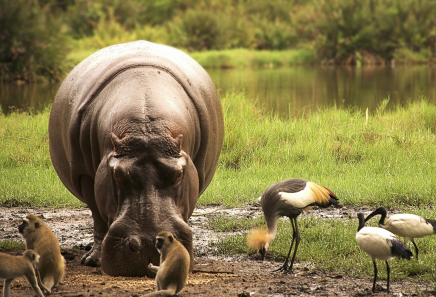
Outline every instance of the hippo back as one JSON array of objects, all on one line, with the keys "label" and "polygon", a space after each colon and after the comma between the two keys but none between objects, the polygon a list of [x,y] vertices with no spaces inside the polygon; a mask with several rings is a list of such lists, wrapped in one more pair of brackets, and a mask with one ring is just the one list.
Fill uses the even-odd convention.
[{"label": "hippo back", "polygon": [[198,172],[199,184],[199,195],[203,192],[213,177],[223,141],[223,120],[221,107],[214,84],[205,70],[188,55],[174,48],[145,41],[137,41],[128,43],[111,46],[98,51],[87,58],[74,68],[62,84],[55,98],[50,116],[49,130],[50,152],[53,164],[60,178],[67,188],[79,199],[81,195],[78,180],[82,174],[95,175],[96,165],[100,160],[98,149],[93,148],[92,155],[92,164],[86,161],[90,153],[80,146],[79,138],[84,125],[85,115],[91,107],[95,98],[117,75],[133,68],[144,67],[150,67],[164,71],[169,74],[180,84],[191,99],[196,109],[199,119],[201,138],[199,148],[191,158]]}]

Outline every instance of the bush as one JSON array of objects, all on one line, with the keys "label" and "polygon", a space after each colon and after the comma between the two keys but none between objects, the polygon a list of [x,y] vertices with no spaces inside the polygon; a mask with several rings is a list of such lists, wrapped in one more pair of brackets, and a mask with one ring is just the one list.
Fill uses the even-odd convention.
[{"label": "bush", "polygon": [[49,13],[50,4],[40,6],[36,0],[18,0],[14,1],[6,0],[0,0],[0,81],[8,81],[17,79],[27,81],[36,81],[42,78],[54,81],[61,78],[66,68],[64,57],[66,50],[66,41],[62,34],[61,18],[52,18]]}]

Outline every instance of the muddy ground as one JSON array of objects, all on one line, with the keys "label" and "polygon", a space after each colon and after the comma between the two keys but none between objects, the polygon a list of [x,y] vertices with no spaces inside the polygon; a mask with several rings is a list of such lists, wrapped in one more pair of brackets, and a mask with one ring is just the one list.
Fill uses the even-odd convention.
[{"label": "muddy ground", "polygon": [[[186,287],[180,292],[178,296],[363,296],[372,295],[371,291],[372,281],[371,277],[355,278],[333,272],[324,272],[312,268],[311,263],[295,263],[293,274],[271,273],[273,269],[280,267],[281,263],[268,260],[261,262],[258,254],[233,256],[223,255],[214,255],[215,243],[220,236],[231,235],[235,233],[218,233],[207,229],[207,216],[194,216],[189,220],[194,233],[195,267]],[[80,265],[81,257],[92,242],[92,218],[88,209],[61,209],[0,207],[0,235],[2,239],[22,241],[17,229],[20,219],[30,213],[43,216],[44,220],[52,229],[58,238],[67,263],[66,274],[63,284],[53,292],[53,296],[77,297],[82,296],[140,296],[155,290],[155,283],[154,279],[114,277],[106,275],[98,268],[87,267]],[[391,281],[391,293],[386,293],[386,280],[378,280],[376,296],[436,296],[436,279],[434,284],[417,283],[409,280]],[[18,278],[12,283],[10,296],[35,296],[26,278]],[[245,208],[228,209],[208,215],[245,216],[262,216],[259,207],[247,207]],[[363,209],[344,209],[314,210],[319,215],[329,218],[333,217],[354,216],[357,211],[370,211]],[[2,252],[18,255],[24,251],[16,249]],[[212,208],[204,208],[197,209],[197,213],[206,212]]]}]

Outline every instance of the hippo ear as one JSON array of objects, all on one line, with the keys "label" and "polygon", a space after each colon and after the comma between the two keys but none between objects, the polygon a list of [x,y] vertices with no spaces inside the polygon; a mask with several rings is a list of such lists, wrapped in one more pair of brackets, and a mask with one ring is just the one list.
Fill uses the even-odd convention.
[{"label": "hippo ear", "polygon": [[111,137],[112,143],[114,147],[115,148],[121,145],[121,141],[115,133],[111,132]]},{"label": "hippo ear", "polygon": [[179,149],[181,152],[182,148],[182,144],[183,134],[181,134],[177,136],[176,139],[176,145]]}]

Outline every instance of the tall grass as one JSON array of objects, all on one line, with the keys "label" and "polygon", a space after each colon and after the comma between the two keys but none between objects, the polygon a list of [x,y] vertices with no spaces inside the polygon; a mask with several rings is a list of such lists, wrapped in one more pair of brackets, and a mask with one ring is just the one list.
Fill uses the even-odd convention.
[{"label": "tall grass", "polygon": [[49,107],[41,112],[16,112],[6,115],[0,113],[0,203],[6,202],[10,205],[53,206],[57,207],[66,206],[78,206],[83,204],[72,196],[61,183],[52,166],[49,154],[48,137],[48,127]]},{"label": "tall grass", "polygon": [[377,112],[367,116],[364,112],[354,109],[324,108],[312,114],[304,114],[286,119],[263,112],[248,101],[243,94],[228,94],[222,98],[225,121],[225,140],[217,172],[211,185],[198,201],[203,204],[219,202],[231,206],[235,206],[256,201],[266,187],[273,183],[289,178],[301,178],[321,183],[335,192],[343,204],[352,205],[384,205],[388,206],[411,205],[417,206],[434,204],[436,193],[436,152],[435,147],[436,107],[424,100],[386,112],[381,105]]},{"label": "tall grass", "polygon": [[[264,111],[248,100],[244,94],[228,93],[221,97],[225,122],[225,139],[216,174],[211,184],[199,199],[199,204],[221,203],[230,206],[238,206],[255,202],[268,185],[289,178],[302,178],[323,184],[335,192],[339,198],[342,205],[384,205],[388,207],[434,205],[436,193],[436,149],[436,107],[424,100],[388,111],[381,105],[377,112],[366,114],[360,110],[326,108],[310,114],[301,114],[287,118],[282,118]],[[0,116],[0,203],[13,199],[34,205],[67,206],[81,205],[61,184],[51,164],[48,149],[48,125],[49,107],[40,113],[14,113]]]}]

